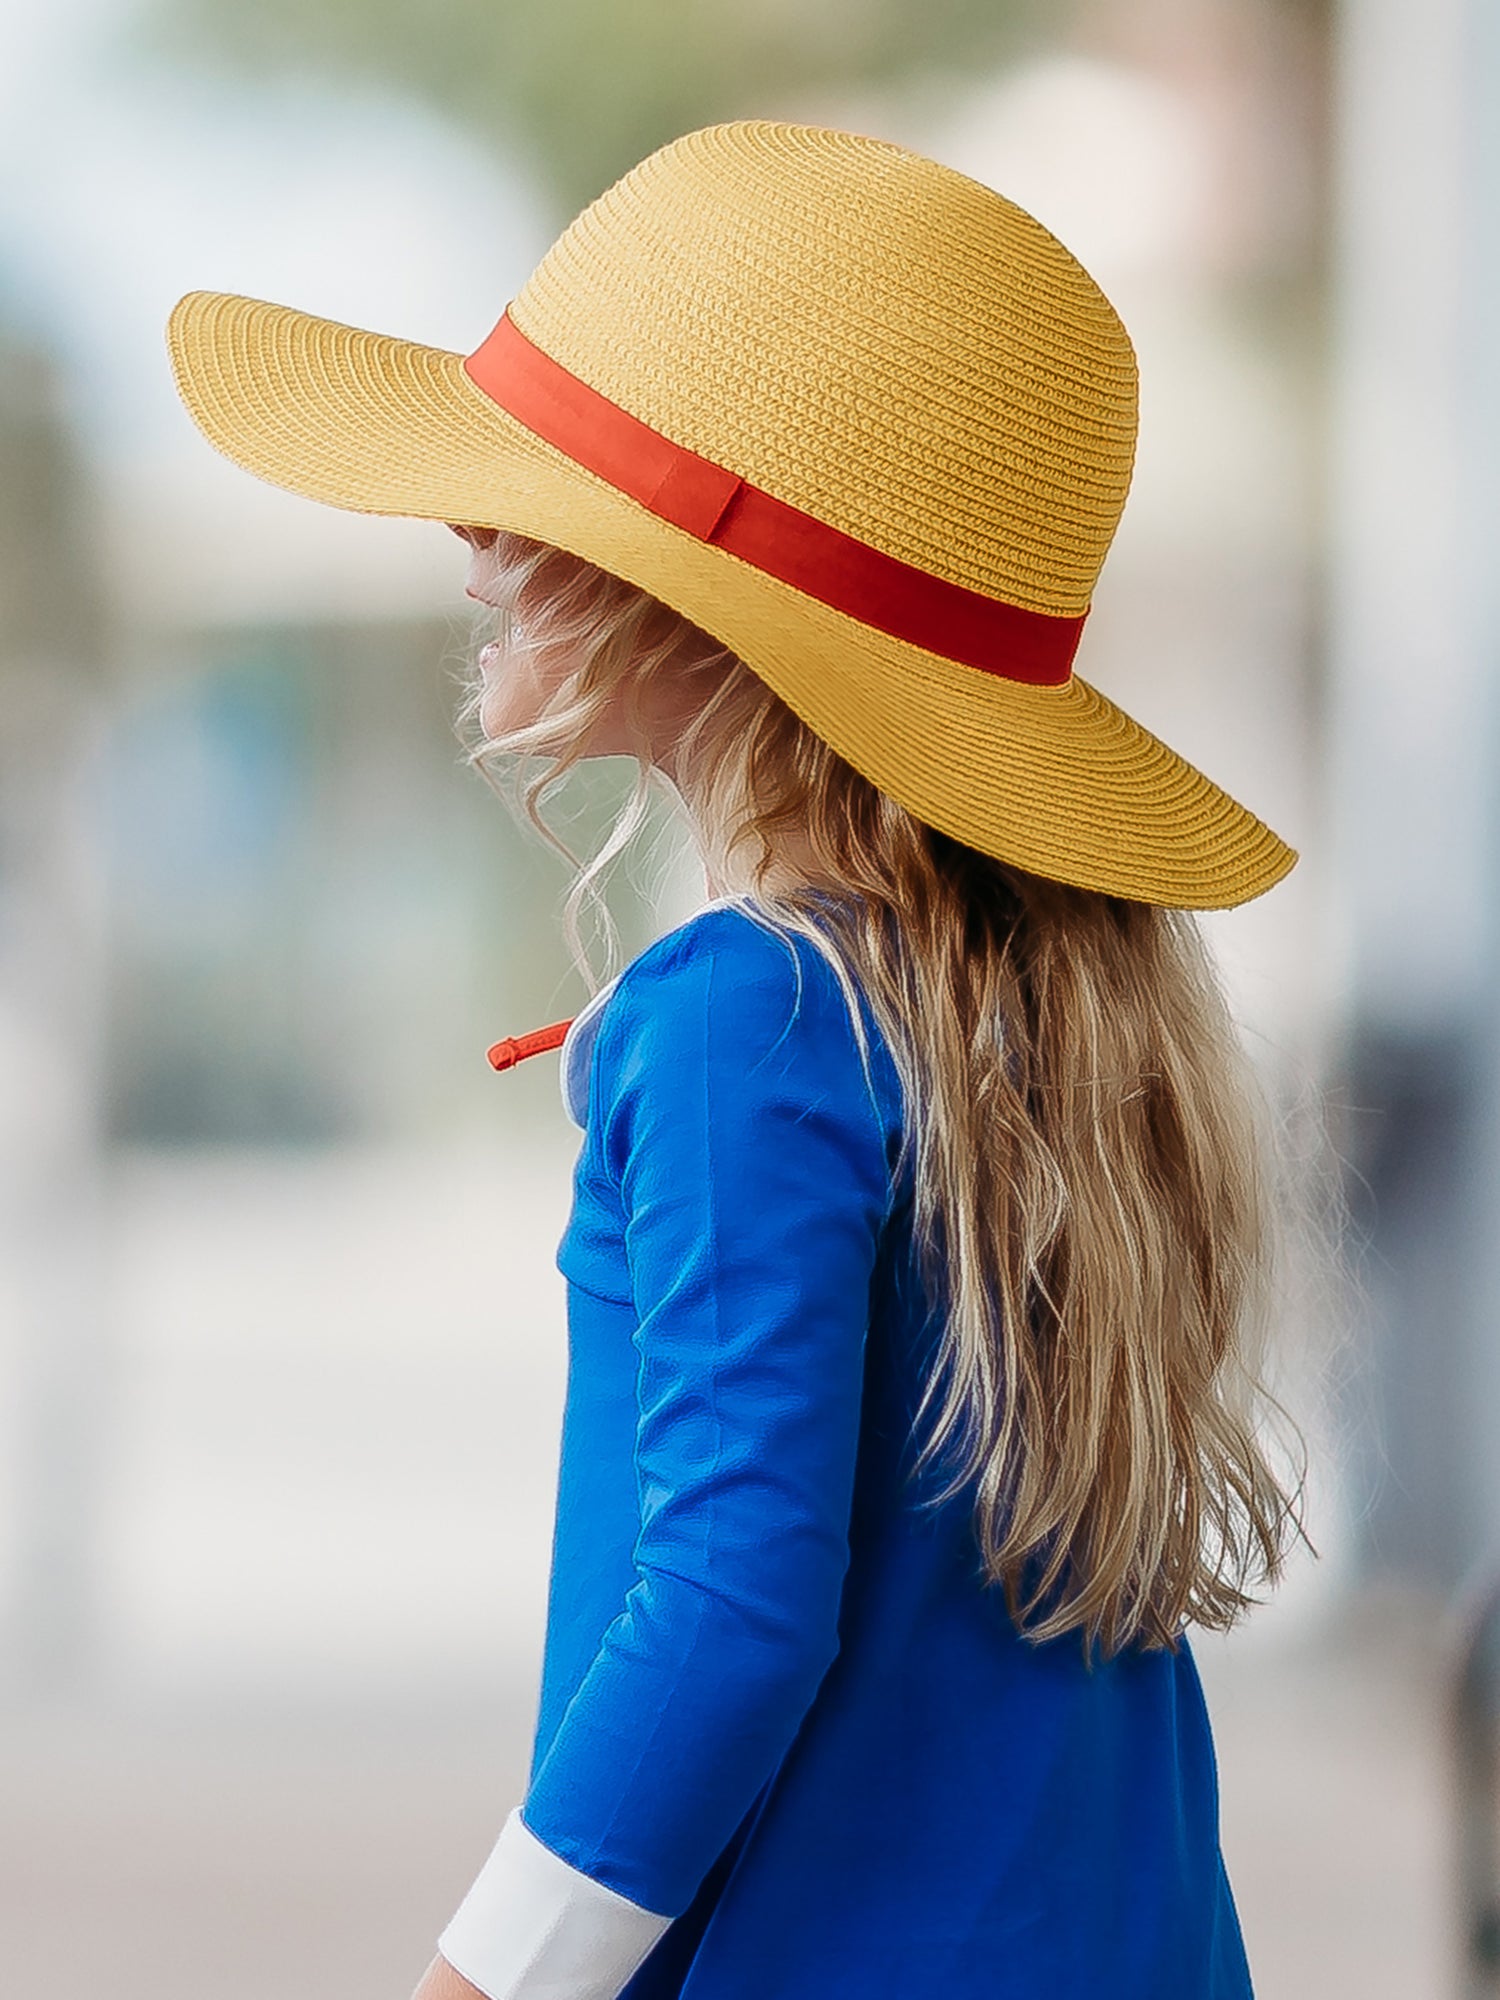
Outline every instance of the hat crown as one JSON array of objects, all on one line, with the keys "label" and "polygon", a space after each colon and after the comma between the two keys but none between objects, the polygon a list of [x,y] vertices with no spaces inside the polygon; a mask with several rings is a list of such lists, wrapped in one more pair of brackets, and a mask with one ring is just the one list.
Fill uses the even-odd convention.
[{"label": "hat crown", "polygon": [[855,538],[928,573],[1030,610],[1070,617],[1084,612],[1128,492],[1136,430],[1136,366],[1130,340],[1108,300],[1074,257],[1023,209],[965,176],[896,145],[821,128],[744,121],[702,129],[658,151],[604,193],[560,237],[509,308],[518,329],[561,366],[671,440]]}]

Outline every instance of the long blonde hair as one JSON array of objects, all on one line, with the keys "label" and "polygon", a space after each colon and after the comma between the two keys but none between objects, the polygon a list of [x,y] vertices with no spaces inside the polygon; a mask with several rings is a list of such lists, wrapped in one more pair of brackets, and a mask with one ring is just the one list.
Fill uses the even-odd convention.
[{"label": "long blonde hair", "polygon": [[[595,858],[584,864],[551,832],[540,803],[584,753],[591,726],[612,702],[630,716],[665,674],[691,710],[674,775],[703,856],[720,882],[741,882],[766,920],[824,953],[851,1001],[862,990],[893,1057],[905,1095],[904,1165],[912,1170],[914,1235],[929,1296],[944,1303],[940,1342],[918,1411],[919,1469],[944,1461],[934,1505],[969,1488],[985,1579],[1001,1587],[1018,1628],[1038,1642],[1074,1630],[1102,1650],[1174,1644],[1187,1622],[1226,1629],[1280,1571],[1299,1522],[1296,1485],[1279,1480],[1257,1436],[1254,1356],[1272,1292],[1277,1238],[1265,1105],[1192,916],[1042,880],[933,831],[850,767],[721,643],[645,593],[569,554],[502,534],[493,551],[511,649],[564,647],[573,664],[530,726],[475,743],[470,757],[494,783],[542,759],[516,799],[523,814],[576,865],[566,918],[578,956],[577,913],[647,815],[654,771],[642,760],[635,789]],[[821,897],[807,870],[788,881],[779,860],[792,833],[837,897]],[[525,589],[525,628],[512,608]]]}]

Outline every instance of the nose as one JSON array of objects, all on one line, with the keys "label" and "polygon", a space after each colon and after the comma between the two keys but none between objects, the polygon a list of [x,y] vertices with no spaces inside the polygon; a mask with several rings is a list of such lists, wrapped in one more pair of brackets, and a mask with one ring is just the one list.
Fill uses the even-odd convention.
[{"label": "nose", "polygon": [[[480,553],[493,546],[497,538],[497,531],[491,528],[478,527],[448,521],[446,524],[452,532],[467,542],[475,553]],[[465,595],[477,602],[486,602],[475,589],[471,580],[465,587]]]}]

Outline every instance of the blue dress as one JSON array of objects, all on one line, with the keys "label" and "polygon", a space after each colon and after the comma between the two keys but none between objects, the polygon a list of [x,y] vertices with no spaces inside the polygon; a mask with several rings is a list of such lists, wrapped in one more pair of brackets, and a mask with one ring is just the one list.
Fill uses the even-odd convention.
[{"label": "blue dress", "polygon": [[583,1139],[558,1263],[568,1288],[569,1362],[540,1711],[521,1821],[554,1855],[644,1909],[672,1919],[623,1991],[633,2000],[1247,2000],[1250,1978],[1219,1848],[1215,1762],[1203,1696],[1188,1646],[1087,1663],[1076,1637],[1037,1646],[1018,1637],[998,1590],[983,1587],[967,1497],[919,1511],[912,1420],[937,1330],[912,1261],[910,1186],[893,1183],[903,1112],[896,1069],[862,1000],[872,1059],[868,1079],[837,978],[806,940],[785,941],[733,903],[703,910],[629,964],[589,1023]]}]

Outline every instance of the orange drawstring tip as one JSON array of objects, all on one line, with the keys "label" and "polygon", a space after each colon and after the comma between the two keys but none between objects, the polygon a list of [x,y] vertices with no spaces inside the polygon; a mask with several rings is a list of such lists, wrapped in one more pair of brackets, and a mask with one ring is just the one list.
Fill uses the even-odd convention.
[{"label": "orange drawstring tip", "polygon": [[517,1037],[507,1038],[491,1046],[487,1052],[487,1060],[496,1071],[502,1071],[530,1056],[560,1047],[572,1024],[571,1020],[564,1020]]}]

